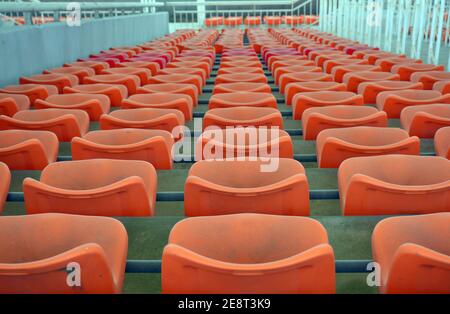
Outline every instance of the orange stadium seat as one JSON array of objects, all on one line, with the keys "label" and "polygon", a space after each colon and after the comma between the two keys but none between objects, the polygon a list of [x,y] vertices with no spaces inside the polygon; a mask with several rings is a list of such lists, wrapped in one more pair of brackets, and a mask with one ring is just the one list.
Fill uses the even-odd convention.
[{"label": "orange stadium seat", "polygon": [[193,114],[193,107],[192,98],[184,94],[155,93],[151,94],[139,94],[131,96],[127,99],[122,102],[122,109],[150,108],[171,109],[176,109],[182,112],[186,120],[192,120]]},{"label": "orange stadium seat", "polygon": [[360,84],[365,82],[388,81],[386,80],[395,81],[400,79],[399,75],[386,72],[370,71],[364,71],[360,72],[352,72],[345,74],[343,78],[343,83],[347,84],[347,90],[353,92],[357,93]]},{"label": "orange stadium seat", "polygon": [[208,110],[206,113],[203,120],[203,129],[214,126],[225,129],[227,127],[231,126],[235,127],[240,126],[244,127],[248,126],[261,127],[259,126],[272,127],[277,127],[281,129],[283,128],[283,119],[281,114],[276,108],[262,107],[248,107],[244,106],[242,107],[219,108]]},{"label": "orange stadium seat", "polygon": [[449,211],[450,201],[450,161],[441,157],[398,155],[387,155],[381,156],[351,158],[344,161],[339,168],[338,177],[341,200],[341,207],[344,215],[358,216],[424,214],[445,211]]},{"label": "orange stadium seat", "polygon": [[79,81],[77,76],[69,74],[51,73],[53,74],[45,74],[37,75],[29,77],[20,77],[19,82],[21,84],[31,84],[48,85],[52,85],[58,88],[58,94],[63,92],[64,87],[72,87],[78,85]]},{"label": "orange stadium seat", "polygon": [[435,151],[438,156],[441,156],[445,158],[450,159],[450,127],[443,127],[438,130],[435,135],[434,140]]},{"label": "orange stadium seat", "polygon": [[95,75],[95,70],[89,67],[78,67],[74,66],[72,67],[65,67],[55,68],[43,71],[43,74],[49,74],[53,73],[62,74],[69,74],[77,76],[79,82],[82,82],[85,77]]},{"label": "orange stadium seat", "polygon": [[101,74],[111,74],[130,75],[134,75],[139,77],[140,82],[138,86],[140,86],[148,84],[148,80],[152,75],[152,71],[146,68],[126,67],[117,67],[115,68],[109,68],[102,71]]},{"label": "orange stadium seat", "polygon": [[172,169],[172,157],[171,157],[173,142],[172,134],[164,130],[129,129],[119,129],[95,131],[88,132],[82,138],[78,137],[73,138],[72,143],[72,154],[73,160],[80,160],[102,158],[109,159],[132,160],[141,160],[149,162],[157,169]]},{"label": "orange stadium seat", "polygon": [[363,100],[362,96],[351,92],[329,91],[319,91],[317,92],[307,92],[299,93],[294,96],[292,101],[293,119],[296,120],[301,120],[304,111],[309,108],[318,107],[332,106],[339,105],[344,105],[363,106]]},{"label": "orange stadium seat", "polygon": [[409,106],[423,105],[427,104],[450,103],[450,95],[441,95],[438,91],[420,90],[402,90],[398,91],[388,91],[380,93],[377,97],[377,107],[381,110],[387,112],[389,118],[399,118],[402,110]]},{"label": "orange stadium seat", "polygon": [[198,91],[196,86],[192,84],[178,83],[162,83],[160,84],[149,84],[138,88],[137,93],[138,94],[166,93],[173,94],[182,94],[190,96],[195,107],[198,103]]},{"label": "orange stadium seat", "polygon": [[233,74],[222,74],[217,76],[215,82],[216,86],[217,84],[228,83],[248,82],[255,83],[262,83],[266,84],[268,83],[268,79],[267,78],[264,74],[256,73],[237,73]]},{"label": "orange stadium seat", "polygon": [[206,75],[207,79],[208,78],[210,77],[211,69],[211,63],[206,61],[178,61],[176,62],[172,62],[167,65],[166,69],[169,68],[183,68],[200,69],[204,71]]},{"label": "orange stadium seat", "polygon": [[159,75],[158,73],[158,75],[151,77],[148,84],[176,83],[177,84],[183,83],[181,84],[191,84],[196,86],[197,90],[197,94],[202,94],[202,79],[201,77],[197,75],[183,74],[177,74]]},{"label": "orange stadium seat", "polygon": [[[0,217],[0,276],[0,293],[6,294],[121,294],[125,276],[125,270],[128,247],[128,238],[126,230],[120,222],[114,219],[103,217],[92,217],[58,214],[42,214],[37,215]],[[75,267],[80,267],[80,272],[82,287],[68,285],[68,272]]]},{"label": "orange stadium seat", "polygon": [[[164,249],[162,259],[162,292],[168,294],[220,294],[224,293],[239,294],[276,293],[280,294],[309,293],[329,294],[335,292],[335,270],[333,249],[329,244],[326,230],[318,221],[305,217],[293,217],[250,214],[238,214],[212,217],[196,217],[183,220],[175,225],[170,234],[168,243]],[[201,232],[192,232],[192,230],[201,230]],[[242,239],[256,239],[246,241]],[[178,280],[181,276],[185,280]],[[278,250],[273,250],[274,245]],[[215,249],[220,246],[220,250]]]},{"label": "orange stadium seat", "polygon": [[35,105],[34,104],[37,99],[42,99],[44,100],[51,95],[58,94],[58,88],[52,85],[28,84],[23,84],[21,85],[12,85],[0,88],[0,93],[13,94],[20,95],[24,95],[28,97],[31,105]]},{"label": "orange stadium seat", "polygon": [[238,83],[224,83],[216,85],[214,85],[213,92],[213,94],[227,93],[240,92],[252,92],[265,93],[269,93],[273,92],[269,84],[263,83],[240,82],[236,82]]},{"label": "orange stadium seat", "polygon": [[[287,61],[288,62],[304,61],[306,64],[299,64],[302,65],[314,65],[314,62],[306,59],[306,56],[298,55],[276,55],[269,57],[267,61],[268,70],[273,71],[274,64],[279,61],[281,65],[281,67],[283,63]],[[289,65],[291,64],[286,64]]]},{"label": "orange stadium seat", "polygon": [[387,58],[383,58],[376,60],[375,65],[380,66],[383,72],[391,72],[392,68],[397,65],[401,64],[422,63],[422,60],[418,59],[413,59],[402,57],[391,57]]},{"label": "orange stadium seat", "polygon": [[235,59],[238,59],[233,57],[235,60],[231,61],[222,61],[220,65],[220,68],[225,68],[244,67],[251,67],[262,68],[262,66],[259,60],[258,61],[242,60],[237,60]]},{"label": "orange stadium seat", "polygon": [[31,178],[26,178],[23,183],[23,188],[25,199],[25,207],[28,214],[48,213],[52,212],[61,213],[100,216],[153,216],[156,199],[157,177],[156,170],[149,162],[129,160],[93,159],[91,160],[83,160],[52,163],[43,170],[39,181]]},{"label": "orange stadium seat", "polygon": [[393,66],[391,70],[391,72],[399,75],[401,80],[408,81],[410,80],[412,75],[415,73],[421,72],[438,71],[444,71],[445,67],[442,65],[437,65],[418,63],[411,63],[407,64],[398,64]]},{"label": "orange stadium seat", "polygon": [[12,130],[11,130],[7,130],[3,131],[0,131],[0,162],[4,163],[12,170],[41,170],[51,163],[56,161],[58,152],[59,144],[58,139],[54,133],[47,131]]},{"label": "orange stadium seat", "polygon": [[402,110],[400,120],[403,128],[412,136],[417,136],[420,138],[434,138],[436,131],[443,127],[450,126],[450,104],[428,104],[426,105],[409,106]]},{"label": "orange stadium seat", "polygon": [[398,128],[385,128],[365,126],[358,126],[345,128],[329,129],[323,131],[318,134],[316,145],[318,164],[320,168],[338,168],[341,163],[348,158],[380,155],[393,154],[419,155],[420,151],[420,141],[418,137],[410,137],[406,131]]},{"label": "orange stadium seat", "polygon": [[[199,161],[191,167],[185,185],[185,199],[184,203],[186,216],[206,216],[245,213],[254,213],[278,215],[309,216],[309,199],[308,184],[304,168],[299,162],[292,159],[282,158],[277,160],[277,164],[272,171],[267,172],[261,171],[263,163],[268,167],[268,163],[260,160],[256,161],[217,160],[209,161]],[[204,195],[208,195],[207,200]]]},{"label": "orange stadium seat", "polygon": [[262,68],[252,67],[228,67],[226,68],[221,68],[217,71],[217,75],[227,74],[244,73],[253,73],[264,74],[264,72]]},{"label": "orange stadium seat", "polygon": [[116,110],[107,115],[103,115],[100,119],[100,126],[102,130],[107,130],[127,128],[148,129],[161,130],[165,130],[172,133],[174,129],[183,126],[185,122],[184,115],[182,112],[176,109],[143,108],[142,109],[124,110]]},{"label": "orange stadium seat", "polygon": [[279,81],[280,93],[284,94],[287,89],[291,83],[302,82],[310,82],[315,81],[328,82],[332,82],[333,80],[332,76],[325,73],[319,72],[298,72],[296,73],[287,73],[280,76]]},{"label": "orange stadium seat", "polygon": [[365,104],[376,104],[376,100],[378,95],[382,92],[386,91],[409,90],[419,90],[423,89],[423,83],[417,83],[406,81],[378,81],[374,82],[364,82],[358,85],[358,94],[361,94],[363,96]]},{"label": "orange stadium seat", "polygon": [[436,82],[433,86],[433,90],[434,90],[438,91],[444,95],[449,94],[450,94],[450,80],[443,80],[445,81],[440,81]]},{"label": "orange stadium seat", "polygon": [[30,101],[28,97],[27,96],[18,94],[0,93],[0,115],[12,116],[18,112],[19,111],[25,110],[29,110],[30,106]]},{"label": "orange stadium seat", "polygon": [[340,66],[357,65],[369,65],[368,61],[367,60],[355,59],[332,59],[324,62],[323,67],[324,71],[329,74],[331,74],[334,67]]},{"label": "orange stadium seat", "polygon": [[50,96],[45,100],[37,100],[35,103],[35,109],[47,109],[51,108],[62,109],[77,109],[82,110],[89,114],[89,118],[93,121],[98,121],[101,115],[109,113],[110,107],[110,99],[106,95],[98,94],[65,94],[61,95],[56,95]]},{"label": "orange stadium seat", "polygon": [[195,154],[197,160],[203,160],[245,157],[259,157],[268,158],[271,156],[283,158],[293,158],[293,146],[292,139],[286,131],[278,129],[268,129],[260,131],[256,128],[251,128],[239,127],[228,130],[215,128],[206,130],[197,141]]},{"label": "orange stadium seat", "polygon": [[382,70],[379,66],[367,65],[355,64],[357,65],[342,65],[333,67],[331,74],[333,78],[333,80],[340,83],[344,83],[344,76],[348,73],[355,72],[380,71]]},{"label": "orange stadium seat", "polygon": [[[127,68],[148,69],[150,72],[152,76],[157,74],[160,69],[159,64],[155,62],[147,61],[126,61],[118,64],[118,68],[123,68],[123,67]],[[98,73],[99,75],[103,70]]]},{"label": "orange stadium seat", "polygon": [[315,63],[313,61],[301,59],[290,59],[284,60],[280,60],[273,62],[271,69],[272,74],[274,74],[278,68],[282,67],[301,66],[307,66],[316,67]]},{"label": "orange stadium seat", "polygon": [[244,106],[259,107],[268,107],[277,108],[277,100],[272,94],[268,93],[246,92],[235,92],[231,93],[227,93],[215,94],[211,96],[209,103],[209,109],[220,108],[224,108]]},{"label": "orange stadium seat", "polygon": [[83,94],[104,95],[108,97],[110,101],[110,105],[116,107],[120,107],[123,100],[128,97],[128,92],[127,88],[123,85],[111,84],[89,84],[87,85],[79,85],[75,87],[66,87],[64,90],[64,94],[79,94],[77,93]]},{"label": "orange stadium seat", "polygon": [[450,79],[450,72],[438,71],[431,71],[429,72],[417,72],[412,74],[411,77],[411,81],[414,82],[419,82],[423,84],[425,90],[432,90],[434,85],[438,82],[443,81],[449,81]]},{"label": "orange stadium seat", "polygon": [[387,114],[372,107],[366,106],[340,105],[335,105],[337,106],[314,107],[307,109],[303,112],[302,120],[303,140],[315,140],[320,132],[326,129],[341,128],[359,126],[387,127],[388,123]]},{"label": "orange stadium seat", "polygon": [[2,213],[3,209],[9,190],[11,178],[11,174],[9,169],[7,165],[1,162],[0,163],[0,179],[1,177],[0,184],[0,214]]},{"label": "orange stadium seat", "polygon": [[331,91],[347,91],[346,85],[342,83],[323,81],[309,81],[305,82],[296,82],[288,84],[286,88],[285,95],[286,105],[291,106],[293,98],[296,94],[301,93],[308,92]]},{"label": "orange stadium seat", "polygon": [[68,63],[64,64],[64,67],[87,67],[93,69],[97,75],[103,72],[101,71],[110,67],[108,63],[106,62],[99,61],[95,61],[91,60],[92,61],[79,61],[71,63]]},{"label": "orange stadium seat", "polygon": [[438,213],[429,215],[394,217],[385,219],[378,223],[374,230],[372,237],[372,250],[375,262],[380,265],[381,275],[381,285],[378,290],[382,293],[391,294],[450,294],[450,273],[448,269],[450,262],[450,247],[448,239],[450,238],[450,213]]},{"label": "orange stadium seat", "polygon": [[290,73],[314,72],[321,72],[322,74],[322,70],[320,67],[314,66],[287,66],[283,67],[278,67],[274,70],[274,74],[273,75],[275,79],[275,84],[279,86],[280,78],[283,74]]},{"label": "orange stadium seat", "polygon": [[74,137],[83,135],[88,131],[89,125],[89,117],[87,113],[81,110],[63,109],[41,109],[43,110],[21,111],[17,113],[12,117],[4,116],[0,116],[0,130],[9,130],[13,129],[51,131],[56,134],[59,140],[64,142],[69,141]]},{"label": "orange stadium seat", "polygon": [[83,84],[108,84],[121,85],[125,86],[129,95],[135,94],[137,89],[140,85],[140,80],[137,75],[117,74],[101,74],[90,77],[86,77],[83,82]]}]

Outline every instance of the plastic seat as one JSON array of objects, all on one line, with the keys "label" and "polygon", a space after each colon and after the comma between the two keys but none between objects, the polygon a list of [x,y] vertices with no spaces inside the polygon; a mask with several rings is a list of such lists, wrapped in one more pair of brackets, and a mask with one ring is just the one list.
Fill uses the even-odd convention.
[{"label": "plastic seat", "polygon": [[261,17],[259,16],[247,16],[244,21],[244,24],[248,26],[253,26],[262,24],[261,23]]},{"label": "plastic seat", "polygon": [[74,93],[98,95],[104,95],[108,97],[110,101],[110,105],[116,107],[120,107],[123,100],[128,97],[128,91],[126,87],[122,85],[106,84],[89,84],[87,85],[79,85],[75,87],[70,87],[72,88],[66,87],[64,90],[64,94],[74,94]]},{"label": "plastic seat", "polygon": [[409,90],[423,90],[423,83],[418,83],[403,81],[377,81],[375,82],[364,82],[358,85],[358,94],[361,94],[363,96],[365,104],[375,104],[378,95],[382,92],[386,91]]},{"label": "plastic seat", "polygon": [[18,111],[29,110],[30,106],[30,101],[28,97],[24,95],[16,94],[0,93],[0,115],[12,116],[18,112]]},{"label": "plastic seat", "polygon": [[362,72],[352,72],[345,74],[343,78],[343,83],[347,84],[347,90],[353,92],[358,92],[359,85],[364,82],[385,81],[389,80],[390,81],[395,81],[400,79],[399,75],[386,72],[366,71]]},{"label": "plastic seat", "polygon": [[363,100],[362,96],[351,92],[327,91],[320,91],[318,92],[309,92],[299,93],[294,96],[292,101],[293,119],[296,120],[301,120],[304,111],[309,108],[342,105],[363,106]]},{"label": "plastic seat", "polygon": [[340,83],[344,83],[344,77],[347,73],[354,72],[364,72],[371,71],[378,72],[382,70],[379,66],[367,65],[347,65],[345,66],[337,66],[332,68],[331,74],[333,78],[333,80]]},{"label": "plastic seat", "polygon": [[157,177],[156,171],[150,163],[142,161],[130,160],[94,159],[90,160],[83,160],[52,163],[43,170],[39,181],[27,177],[22,184],[25,198],[25,206],[27,214],[50,213],[48,212],[101,216],[153,216],[156,199]]},{"label": "plastic seat", "polygon": [[249,67],[235,67],[231,68],[221,68],[217,71],[217,75],[227,74],[244,73],[253,73],[264,74],[264,71],[261,69],[263,68]]},{"label": "plastic seat", "polygon": [[316,66],[314,62],[310,60],[298,59],[288,59],[286,60],[280,60],[273,62],[271,69],[272,74],[274,74],[278,68],[282,67],[299,66],[311,66],[315,67]]},{"label": "plastic seat", "polygon": [[228,130],[215,128],[206,130],[197,141],[195,154],[197,160],[223,159],[227,158],[248,157],[256,157],[293,158],[293,146],[292,139],[286,131],[278,129],[268,129],[260,131],[259,129],[252,127],[238,127]]},{"label": "plastic seat", "polygon": [[148,69],[151,73],[152,76],[158,74],[156,73],[160,70],[160,66],[157,62],[145,61],[127,61],[118,64],[118,68],[122,68],[124,67],[129,68]]},{"label": "plastic seat", "polygon": [[[73,215],[53,214],[43,214],[39,215],[0,217],[0,293],[5,294],[104,294],[121,293],[125,275],[125,270],[128,247],[128,237],[124,226],[117,220],[104,217],[90,217]],[[73,263],[81,268],[80,276],[82,287],[68,285],[68,271]]]},{"label": "plastic seat", "polygon": [[83,82],[85,84],[106,84],[121,85],[125,86],[129,95],[135,94],[137,89],[140,85],[140,80],[137,75],[115,74],[100,74],[102,75],[97,75],[90,77],[86,77]]},{"label": "plastic seat", "polygon": [[414,82],[422,83],[424,87],[425,90],[433,90],[433,87],[436,82],[445,81],[446,81],[450,80],[450,72],[438,71],[431,71],[429,72],[417,72],[412,74],[411,77],[411,81]]},{"label": "plastic seat", "polygon": [[324,71],[329,74],[331,74],[334,67],[340,66],[357,65],[369,65],[368,61],[367,60],[355,59],[332,59],[324,62],[323,67]]},{"label": "plastic seat", "polygon": [[257,61],[246,61],[240,60],[242,61],[237,60],[235,61],[222,61],[220,65],[220,68],[226,68],[245,67],[251,67],[262,68],[262,66],[259,60]]},{"label": "plastic seat", "polygon": [[261,127],[259,126],[272,127],[277,127],[281,129],[283,128],[283,119],[281,114],[276,108],[260,107],[256,108],[243,106],[243,107],[219,108],[208,110],[205,115],[203,121],[203,128],[204,130],[209,127],[218,127],[224,129],[231,126],[235,127],[240,126],[244,127],[248,126]]},{"label": "plastic seat", "polygon": [[33,105],[37,99],[45,99],[51,95],[58,94],[58,90],[57,87],[50,85],[28,84],[24,84],[22,85],[12,85],[0,88],[0,93],[20,95],[23,95],[28,97],[31,105]]},{"label": "plastic seat", "polygon": [[267,78],[264,74],[252,73],[237,73],[233,74],[222,74],[217,76],[214,84],[231,83],[245,82],[256,83],[262,83],[267,84],[268,82]]},{"label": "plastic seat", "polygon": [[73,160],[80,160],[102,158],[109,159],[132,160],[141,160],[149,162],[157,169],[172,169],[172,159],[171,155],[173,143],[172,135],[168,131],[162,130],[128,129],[116,129],[114,130],[105,130],[89,132],[81,138],[77,137],[72,140],[72,154]]},{"label": "plastic seat", "polygon": [[202,94],[202,78],[197,75],[182,74],[178,74],[160,75],[159,74],[149,79],[149,84],[160,84],[165,83],[188,84],[195,85],[197,89],[197,93],[198,95]]},{"label": "plastic seat", "polygon": [[204,61],[179,61],[175,62],[172,62],[167,65],[166,69],[169,68],[187,68],[200,69],[204,71],[206,75],[207,79],[208,78],[210,77],[211,69],[212,67],[210,62]]},{"label": "plastic seat", "polygon": [[164,93],[177,94],[182,94],[190,96],[195,107],[198,103],[198,91],[196,86],[192,84],[178,83],[163,83],[161,84],[149,84],[142,87],[138,88],[137,93],[140,94]]},{"label": "plastic seat", "polygon": [[302,60],[306,62],[308,64],[300,64],[303,65],[314,65],[314,62],[310,61],[311,60],[306,60],[306,56],[300,55],[275,55],[268,58],[266,63],[270,71],[273,71],[273,69],[275,62],[279,61],[280,62],[280,66],[283,66],[283,63],[287,61],[289,62],[293,62]]},{"label": "plastic seat", "polygon": [[302,123],[303,136],[304,140],[315,140],[320,132],[326,129],[360,126],[388,127],[388,122],[387,115],[384,111],[379,111],[375,108],[366,106],[336,105],[338,106],[315,107],[307,109],[303,112]]},{"label": "plastic seat", "polygon": [[110,108],[110,100],[107,96],[100,94],[65,94],[61,95],[54,95],[49,97],[45,100],[37,100],[35,103],[35,109],[47,109],[51,108],[62,109],[77,109],[82,110],[88,113],[90,119],[94,121],[98,121],[101,115],[109,112]]},{"label": "plastic seat", "polygon": [[77,76],[69,74],[62,74],[55,73],[51,74],[47,74],[37,75],[29,77],[19,77],[19,84],[31,84],[48,85],[52,85],[58,88],[58,94],[63,92],[64,87],[70,87],[78,85],[79,81]]},{"label": "plastic seat", "polygon": [[64,64],[64,67],[88,67],[94,70],[97,75],[101,73],[101,71],[107,68],[109,68],[109,64],[106,62],[99,61],[95,61],[91,60],[92,61],[79,61],[71,63],[68,63]]},{"label": "plastic seat", "polygon": [[122,110],[116,110],[107,115],[103,115],[100,119],[100,126],[102,130],[107,130],[127,128],[147,129],[164,130],[172,133],[174,129],[183,126],[185,121],[183,113],[179,110],[173,109],[143,108],[144,109]]},{"label": "plastic seat", "polygon": [[269,84],[263,83],[238,82],[236,83],[226,83],[218,84],[214,85],[213,92],[213,94],[227,93],[240,92],[249,92],[268,93],[272,93],[272,90]]},{"label": "plastic seat", "polygon": [[434,138],[436,131],[443,127],[450,126],[450,104],[429,104],[425,105],[420,105],[407,107],[401,111],[401,123],[403,128],[412,136],[417,136],[420,138]]},{"label": "plastic seat", "polygon": [[55,133],[59,141],[71,141],[72,138],[76,136],[80,136],[86,133],[89,127],[89,117],[87,113],[81,110],[63,109],[42,109],[44,110],[22,111],[18,112],[12,117],[4,116],[0,116],[0,130],[9,130],[13,129],[49,131]]},{"label": "plastic seat", "polygon": [[320,168],[338,168],[343,161],[349,158],[393,154],[419,155],[420,151],[420,141],[418,137],[410,137],[406,131],[398,128],[384,128],[365,126],[358,126],[356,127],[341,128],[324,130],[318,134],[316,146],[317,152],[318,164]]},{"label": "plastic seat", "polygon": [[202,87],[206,85],[207,73],[206,71],[200,68],[167,68],[166,66],[166,68],[159,71],[157,75],[165,75],[178,74],[185,75],[185,74],[198,76],[201,78],[202,86]]},{"label": "plastic seat", "polygon": [[289,84],[297,82],[311,82],[313,81],[332,82],[333,80],[331,76],[325,73],[319,72],[300,72],[296,73],[287,73],[280,76],[279,81],[280,93],[284,94],[289,85]]},{"label": "plastic seat", "polygon": [[445,158],[450,159],[450,127],[443,127],[438,130],[435,135],[434,141],[435,151],[437,155]]},{"label": "plastic seat", "polygon": [[382,71],[387,72],[391,72],[392,68],[396,65],[400,64],[404,64],[409,63],[407,64],[416,63],[422,63],[422,59],[413,59],[402,57],[392,57],[388,58],[383,58],[376,60],[375,65],[376,65],[381,67]]},{"label": "plastic seat", "polygon": [[277,215],[304,216],[309,216],[309,197],[308,184],[304,168],[299,162],[292,159],[281,158],[275,171],[265,172],[260,170],[264,161],[238,161],[234,160],[210,161],[200,161],[194,164],[191,168],[185,184],[185,216],[201,216],[224,215],[242,213],[253,213]]},{"label": "plastic seat", "polygon": [[312,81],[308,82],[296,82],[288,84],[286,88],[285,95],[286,105],[290,106],[292,105],[292,101],[295,95],[299,93],[309,92],[330,91],[346,91],[347,89],[346,85],[342,83],[323,81],[325,82],[319,81]]},{"label": "plastic seat", "polygon": [[407,107],[412,106],[429,104],[446,103],[450,103],[450,95],[441,95],[438,91],[418,90],[403,90],[399,91],[388,91],[380,93],[377,97],[377,101],[376,102],[379,109],[387,112],[389,118],[400,118],[401,111]]},{"label": "plastic seat", "polygon": [[2,213],[3,209],[9,190],[11,178],[11,174],[9,169],[7,165],[1,162],[0,163],[0,214]]},{"label": "plastic seat", "polygon": [[184,115],[185,120],[192,120],[193,114],[193,105],[191,97],[183,94],[155,93],[153,94],[139,94],[131,96],[127,99],[122,102],[122,108],[125,109],[148,108],[172,109],[176,109],[182,112]]},{"label": "plastic seat", "polygon": [[438,91],[443,95],[450,94],[450,80],[446,80],[444,81],[440,81],[436,82],[433,86],[433,90]]},{"label": "plastic seat", "polygon": [[380,156],[348,159],[341,164],[338,175],[341,200],[341,207],[344,215],[360,216],[381,215],[391,215],[424,214],[437,212],[448,211],[450,204],[450,163],[447,159],[439,157],[398,155]]},{"label": "plastic seat", "polygon": [[274,74],[273,75],[275,79],[275,84],[279,86],[280,78],[283,74],[290,73],[312,72],[318,72],[322,73],[322,69],[320,67],[314,66],[289,66],[285,67],[279,67],[274,70]]},{"label": "plastic seat", "polygon": [[372,235],[372,250],[374,259],[380,266],[381,284],[379,291],[386,294],[450,294],[450,273],[448,269],[450,262],[450,247],[448,239],[450,238],[450,213],[437,213],[428,215],[395,217],[385,219],[377,224]]},{"label": "plastic seat", "polygon": [[57,157],[59,144],[58,139],[52,132],[44,131],[12,130],[7,130],[3,131],[0,131],[0,162],[6,163],[11,170],[41,170],[51,163],[56,161]]},{"label": "plastic seat", "polygon": [[61,74],[68,74],[77,76],[78,80],[78,82],[82,82],[85,77],[96,75],[95,70],[90,67],[81,67],[74,66],[70,67],[65,67],[55,68],[43,71],[43,74],[50,74],[54,73]]},{"label": "plastic seat", "polygon": [[227,26],[237,26],[242,25],[243,19],[242,17],[228,17],[224,19],[224,25]]},{"label": "plastic seat", "polygon": [[442,65],[425,64],[419,63],[410,63],[408,64],[398,64],[393,66],[391,70],[391,72],[399,75],[401,80],[408,81],[410,80],[413,73],[421,72],[438,71],[445,71],[445,67]]},{"label": "plastic seat", "polygon": [[243,106],[256,107],[266,107],[277,108],[277,101],[275,97],[271,94],[267,93],[247,92],[234,92],[228,93],[216,94],[212,95],[209,101],[209,109],[220,108],[226,108]]},{"label": "plastic seat", "polygon": [[[305,217],[293,217],[251,214],[238,214],[212,217],[196,217],[183,220],[175,225],[170,234],[168,244],[164,249],[162,259],[162,292],[177,294],[214,294],[256,294],[335,293],[335,274],[333,249],[329,244],[326,230],[318,221]],[[201,232],[192,232],[192,230],[201,230]],[[180,276],[186,280],[179,280]]]},{"label": "plastic seat", "polygon": [[106,69],[101,72],[101,74],[105,74],[134,75],[138,77],[140,82],[138,86],[140,86],[148,84],[148,80],[152,75],[152,71],[146,68],[126,67],[118,67],[116,68],[112,68]]},{"label": "plastic seat", "polygon": [[223,17],[210,17],[205,19],[205,26],[208,27],[216,27],[222,25],[223,25]]}]

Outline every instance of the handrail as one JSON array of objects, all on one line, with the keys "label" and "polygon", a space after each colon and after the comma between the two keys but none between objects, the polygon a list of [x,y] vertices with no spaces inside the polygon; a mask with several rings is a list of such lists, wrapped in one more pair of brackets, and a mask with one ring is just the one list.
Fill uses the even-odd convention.
[{"label": "handrail", "polygon": [[[66,11],[67,9],[68,2],[48,2],[44,3],[22,2],[0,2],[0,12],[12,12],[16,13],[27,12],[55,11]],[[80,8],[82,10],[102,10],[119,9],[146,8],[150,8],[161,7],[165,4],[160,2],[152,3],[128,2],[107,2],[99,3],[79,2]]]},{"label": "handrail", "polygon": [[233,0],[231,1],[218,1],[188,2],[166,2],[166,6],[196,6],[200,5],[211,6],[249,6],[256,5],[254,6],[273,5],[292,5],[293,3],[299,1],[291,0],[285,0],[263,1],[265,0],[259,1],[241,1]]}]

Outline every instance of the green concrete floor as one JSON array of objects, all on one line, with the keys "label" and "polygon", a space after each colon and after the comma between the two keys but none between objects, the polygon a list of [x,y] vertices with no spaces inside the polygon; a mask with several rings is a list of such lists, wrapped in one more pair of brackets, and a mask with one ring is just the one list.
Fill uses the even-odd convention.
[{"label": "green concrete floor", "polygon": [[[324,225],[328,232],[330,242],[333,247],[336,260],[371,260],[371,236],[374,226],[385,217],[342,217],[338,200],[311,200],[311,216],[319,221]],[[168,235],[174,224],[183,219],[183,202],[157,202],[155,217],[143,218],[119,218],[124,224],[129,234],[129,245],[128,260],[157,260],[161,259],[162,250],[167,242]],[[188,171],[191,164],[176,164],[173,170],[158,171],[158,192],[183,191]],[[160,274],[126,274],[124,293],[160,293]],[[306,169],[310,189],[337,189],[337,169],[318,169],[316,163],[303,163]],[[337,274],[337,293],[376,293],[377,289],[366,286],[366,274]],[[40,171],[14,171],[11,184],[11,191],[17,192],[22,191],[22,182],[25,177],[39,178]],[[295,154],[315,154],[315,141],[302,141],[301,136],[292,136]],[[14,203],[8,202],[5,207],[3,215],[20,215],[25,213],[23,203]],[[301,129],[301,121],[294,121],[290,118],[285,118],[285,129]],[[70,143],[61,143],[59,156],[71,156]],[[433,142],[425,139],[422,143],[422,152],[433,152]],[[206,111],[208,105],[199,105],[195,111],[200,112]],[[281,103],[278,108],[282,111],[290,111],[289,107]],[[399,127],[399,120],[390,120],[390,126]],[[91,130],[98,130],[98,123],[91,123]],[[209,99],[210,93],[201,95],[201,99]],[[277,93],[274,93],[278,97],[283,97]]]}]

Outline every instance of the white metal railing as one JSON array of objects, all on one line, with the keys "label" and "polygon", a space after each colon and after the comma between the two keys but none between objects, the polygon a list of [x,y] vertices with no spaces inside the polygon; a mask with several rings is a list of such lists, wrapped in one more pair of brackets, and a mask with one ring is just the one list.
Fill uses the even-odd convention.
[{"label": "white metal railing", "polygon": [[449,56],[450,44],[450,20],[448,16],[450,9],[450,0],[320,0],[319,9],[321,18],[320,29],[325,32],[333,33],[339,36],[348,38],[377,47],[387,51],[405,54],[413,58],[422,58],[424,62],[436,64],[447,64],[450,70],[450,60]]},{"label": "white metal railing", "polygon": [[[12,18],[16,18],[20,17],[24,19],[25,24],[33,24],[33,18],[42,17],[40,18],[50,17],[54,19],[54,21],[59,21],[60,16],[66,16],[71,13],[70,9],[68,7],[69,2],[0,2],[0,14]],[[150,12],[154,12],[156,7],[163,7],[164,3],[152,1],[153,2],[104,2],[100,3],[92,2],[77,2],[80,9],[81,18],[96,18],[134,14],[141,14]]]},{"label": "white metal railing", "polygon": [[186,25],[190,27],[198,27],[203,26],[204,20],[206,18],[218,16],[225,17],[235,17],[258,16],[262,18],[266,16],[301,15],[316,15],[318,12],[319,0],[284,0],[266,1],[262,0],[258,1],[232,1],[214,1],[201,0],[197,1],[167,2],[166,5],[171,15],[171,22],[182,27]]}]

